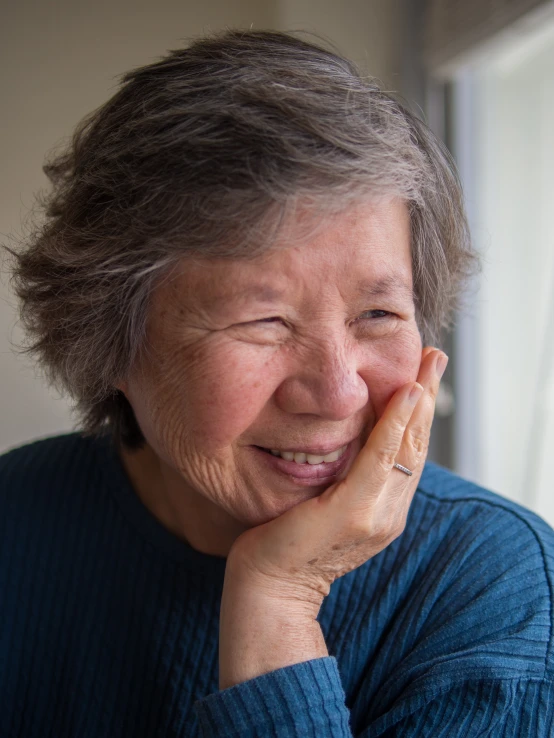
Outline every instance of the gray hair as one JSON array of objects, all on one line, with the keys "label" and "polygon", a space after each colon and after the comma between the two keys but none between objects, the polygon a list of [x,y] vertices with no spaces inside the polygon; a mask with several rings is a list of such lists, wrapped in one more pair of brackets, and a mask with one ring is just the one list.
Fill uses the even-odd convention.
[{"label": "gray hair", "polygon": [[19,252],[8,249],[14,258],[13,280],[28,341],[22,350],[34,353],[52,385],[71,395],[85,434],[112,433],[117,442],[136,449],[145,442],[130,405],[115,385],[127,376],[143,346],[150,293],[183,257],[195,254],[205,257],[248,258],[270,247],[285,220],[299,202],[309,202],[321,213],[337,212],[367,196],[399,196],[407,202],[411,220],[413,274],[418,324],[424,343],[438,343],[441,330],[450,325],[466,279],[478,265],[470,244],[459,181],[448,151],[424,124],[372,78],[362,76],[353,64],[337,54],[289,34],[260,31],[229,31],[195,41],[188,48],[171,51],[161,60],[125,74],[119,92],[80,123],[69,146],[43,167],[54,188],[41,202],[48,219],[35,229]]}]

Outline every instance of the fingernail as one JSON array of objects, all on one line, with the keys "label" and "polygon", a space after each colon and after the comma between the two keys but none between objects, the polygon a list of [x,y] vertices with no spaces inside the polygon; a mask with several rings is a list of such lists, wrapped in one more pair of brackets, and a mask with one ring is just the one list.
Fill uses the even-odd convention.
[{"label": "fingernail", "polygon": [[446,369],[448,362],[449,358],[445,354],[441,353],[436,363],[435,371],[438,379],[441,379]]},{"label": "fingernail", "polygon": [[421,396],[423,392],[423,386],[416,382],[412,388],[408,396],[408,400],[411,404],[415,405]]}]

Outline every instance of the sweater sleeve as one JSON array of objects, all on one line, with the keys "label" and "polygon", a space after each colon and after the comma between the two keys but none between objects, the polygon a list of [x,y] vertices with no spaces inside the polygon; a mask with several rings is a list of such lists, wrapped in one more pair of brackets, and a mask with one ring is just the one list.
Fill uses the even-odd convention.
[{"label": "sweater sleeve", "polygon": [[332,657],[323,657],[281,668],[203,698],[195,703],[202,738],[283,738],[352,738],[349,726],[349,712],[345,705],[345,695],[341,682],[336,659]]},{"label": "sweater sleeve", "polygon": [[[195,703],[202,738],[302,738],[353,738],[335,657],[328,657],[305,662],[278,670],[209,696]],[[547,680],[520,679],[502,680],[482,679],[463,683],[447,689],[440,695],[427,700],[423,693],[405,703],[401,708],[373,722],[358,734],[358,738],[519,738],[525,736],[548,738],[554,734],[554,682]]]}]

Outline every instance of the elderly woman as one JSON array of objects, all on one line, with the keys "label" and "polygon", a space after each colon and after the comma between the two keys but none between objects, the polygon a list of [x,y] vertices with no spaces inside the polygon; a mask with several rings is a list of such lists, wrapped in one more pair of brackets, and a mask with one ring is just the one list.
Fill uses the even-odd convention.
[{"label": "elderly woman", "polygon": [[80,126],[69,148],[45,167],[53,184],[46,221],[14,256],[14,279],[30,344],[53,384],[71,393],[81,422],[79,431],[23,445],[0,458],[2,617],[0,648],[1,737],[92,738],[278,736],[396,736],[548,736],[554,725],[552,606],[554,535],[540,518],[425,461],[435,397],[448,358],[433,346],[450,318],[465,278],[475,267],[454,166],[427,127],[344,58],[286,34],[248,31],[206,38],[126,76],[119,92]]}]

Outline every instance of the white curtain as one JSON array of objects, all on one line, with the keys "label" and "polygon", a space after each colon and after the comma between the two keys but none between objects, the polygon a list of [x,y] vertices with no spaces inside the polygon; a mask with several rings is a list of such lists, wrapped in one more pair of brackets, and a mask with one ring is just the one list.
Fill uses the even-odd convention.
[{"label": "white curtain", "polygon": [[482,426],[480,472],[483,481],[534,509],[554,525],[554,498],[550,466],[554,457],[554,180],[554,25],[537,36],[515,45],[473,69],[476,108],[474,186],[475,215],[474,226],[476,241],[483,255],[484,268],[476,305],[479,317],[478,352],[481,381],[479,413]]},{"label": "white curtain", "polygon": [[[541,3],[539,23],[538,3],[525,0],[510,2],[438,1],[431,3],[435,12],[435,47],[428,46],[429,58],[441,59],[438,74],[452,83],[452,145],[462,175],[474,241],[483,258],[483,272],[456,337],[456,471],[531,508],[554,526],[554,499],[551,467],[554,455],[554,136],[554,16],[550,11],[553,3]],[[498,35],[483,42],[485,25],[509,16],[532,6],[535,13],[520,16],[517,24],[496,29]],[[474,13],[460,29],[460,38],[453,36],[454,16],[450,28],[440,13],[463,6]],[[470,39],[480,37],[480,48],[470,46]]]}]

